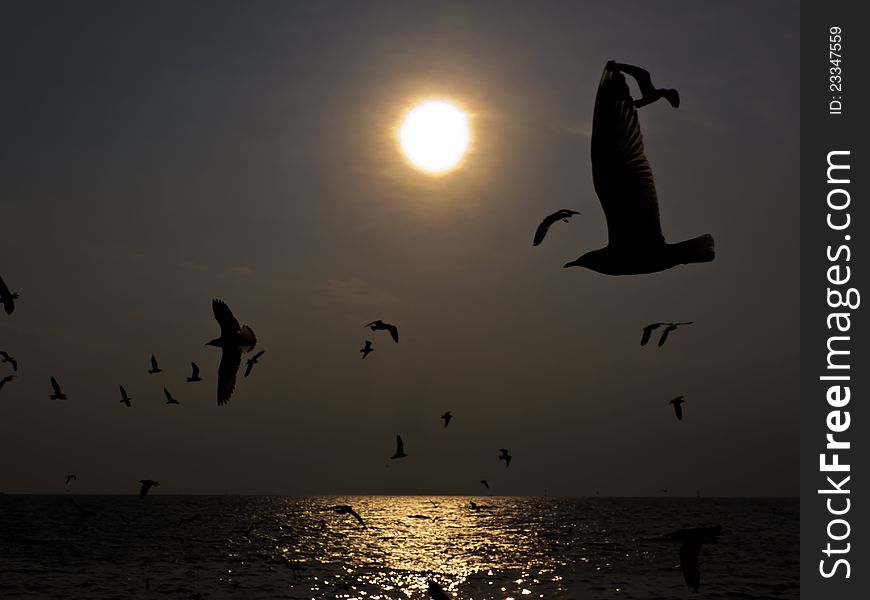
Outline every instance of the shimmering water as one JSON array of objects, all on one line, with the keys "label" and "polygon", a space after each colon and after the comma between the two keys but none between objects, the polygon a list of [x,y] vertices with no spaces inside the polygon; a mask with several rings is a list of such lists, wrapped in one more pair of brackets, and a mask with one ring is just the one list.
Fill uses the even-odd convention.
[{"label": "shimmering water", "polygon": [[[429,580],[434,580],[457,599],[588,598],[798,598],[799,587],[799,504],[797,499],[558,499],[523,497],[316,497],[150,496],[145,499],[117,496],[30,496],[0,495],[0,598],[186,598],[425,599]],[[694,594],[685,584],[679,567],[678,544],[661,538],[675,529],[720,523],[724,531],[717,543],[703,546],[700,591]],[[353,516],[329,511],[329,507],[350,504],[367,523],[364,529]]]}]

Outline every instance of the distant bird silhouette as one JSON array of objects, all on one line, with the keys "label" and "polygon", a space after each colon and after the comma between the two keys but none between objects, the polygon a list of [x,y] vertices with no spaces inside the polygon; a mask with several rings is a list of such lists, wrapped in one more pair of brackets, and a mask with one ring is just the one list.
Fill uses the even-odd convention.
[{"label": "distant bird silhouette", "polygon": [[453,417],[450,411],[446,411],[440,418],[444,420],[444,427],[446,428]]},{"label": "distant bird silhouette", "polygon": [[14,310],[14,300],[19,297],[19,293],[11,293],[9,289],[1,277],[0,278],[0,304],[3,304],[5,312],[11,315]]},{"label": "distant bird silhouette", "polygon": [[371,342],[372,341],[366,340],[364,346],[360,351],[363,354],[362,359],[365,359],[367,355],[371,352],[373,352],[373,348]]},{"label": "distant bird silhouette", "polygon": [[568,224],[570,218],[580,212],[567,209],[562,209],[547,216],[543,220],[538,226],[535,233],[533,241],[533,246],[539,245],[544,239],[551,225],[560,220],[561,220]]},{"label": "distant bird silhouette", "polygon": [[173,398],[168,390],[164,387],[163,389],[166,399],[167,400],[165,404],[180,404],[180,402],[179,402]]},{"label": "distant bird silhouette", "polygon": [[660,339],[658,345],[660,347],[664,344],[667,339],[670,332],[676,330],[679,326],[684,325],[689,325],[694,323],[691,321],[689,322],[669,323],[667,327],[663,331]]},{"label": "distant bird silhouette", "polygon": [[472,500],[470,500],[469,503],[469,507],[473,510],[478,510],[479,508],[479,506]]},{"label": "distant bird silhouette", "polygon": [[77,476],[74,474],[68,474],[66,478],[66,484],[68,485],[70,482],[71,481],[77,480]]},{"label": "distant bird silhouette", "polygon": [[396,452],[389,458],[394,459],[406,457],[408,456],[404,451],[404,446],[403,441],[400,435],[396,435]]},{"label": "distant bird silhouette", "polygon": [[488,490],[490,487],[487,480],[480,480],[480,483],[484,485]]},{"label": "distant bird silhouette", "polygon": [[217,399],[219,406],[228,402],[234,390],[237,374],[241,361],[242,352],[250,352],[256,345],[256,338],[252,329],[247,326],[241,326],[228,307],[222,300],[214,299],[212,305],[214,316],[221,329],[220,337],[210,341],[205,345],[212,345],[222,348],[222,356],[218,370]]},{"label": "distant bird silhouette", "polygon": [[132,398],[129,397],[124,387],[123,386],[119,386],[122,397],[121,396],[120,403],[124,403],[127,407],[131,407],[131,402],[130,402]]},{"label": "distant bird silhouette", "polygon": [[140,499],[144,499],[149,490],[154,486],[158,486],[160,482],[148,479],[143,479],[138,482],[142,484],[140,489],[139,496]]},{"label": "distant bird silhouette", "polygon": [[202,381],[199,375],[200,370],[196,363],[191,362],[192,372],[191,376],[187,377],[186,380],[188,382],[198,382]]},{"label": "distant bird silhouette", "polygon": [[67,399],[67,395],[62,392],[60,387],[56,379],[52,375],[51,380],[51,384],[53,389],[53,393],[50,399],[55,400],[60,400]]},{"label": "distant bird silhouette", "polygon": [[158,366],[158,365],[157,361],[154,355],[151,355],[150,361],[151,365],[151,367],[148,372],[150,374],[155,374],[163,371]]},{"label": "distant bird silhouette", "polygon": [[722,526],[716,526],[681,529],[668,534],[669,539],[682,542],[679,550],[680,564],[687,586],[697,592],[700,586],[700,563],[702,544],[716,542],[716,537],[722,533]]},{"label": "distant bird silhouette", "polygon": [[428,593],[431,599],[432,600],[450,600],[450,598],[444,591],[439,584],[434,581],[429,581],[428,586]]},{"label": "distant bird silhouette", "polygon": [[15,377],[15,375],[8,375],[0,379],[0,389],[2,389],[4,385],[8,382],[12,381]]},{"label": "distant bird silhouette", "polygon": [[397,344],[399,340],[399,336],[397,326],[387,323],[380,320],[376,320],[364,326],[365,327],[370,327],[371,331],[382,330],[387,330]]},{"label": "distant bird silhouette", "polygon": [[266,352],[263,350],[261,350],[251,358],[247,360],[245,373],[243,374],[246,379],[251,372],[254,365],[258,363],[258,359]]},{"label": "distant bird silhouette", "polygon": [[615,68],[622,72],[629,74],[635,79],[642,95],[640,99],[634,100],[634,104],[635,108],[640,108],[646,105],[654,102],[663,97],[675,108],[679,108],[680,100],[678,91],[674,89],[655,88],[652,83],[650,73],[643,68],[622,63],[615,63]]},{"label": "distant bird silhouette", "polygon": [[364,528],[366,527],[365,523],[360,515],[349,505],[337,505],[330,508],[329,510],[332,510],[338,514],[348,514],[354,517]]},{"label": "distant bird silhouette", "polygon": [[682,420],[682,405],[685,401],[683,396],[678,396],[680,397],[675,398],[668,403],[673,404],[675,413],[678,420]]},{"label": "distant bird silhouette", "polygon": [[593,181],[607,221],[608,243],[604,248],[588,252],[574,261],[566,263],[564,267],[581,266],[607,275],[623,275],[652,273],[669,269],[680,264],[712,261],[715,257],[713,237],[707,234],[675,244],[666,243],[661,229],[658,203],[652,171],[644,152],[642,137],[636,110],[623,75],[614,61],[609,61],[605,67],[599,86],[595,103],[591,146]]},{"label": "distant bird silhouette", "polygon": [[643,332],[640,344],[641,346],[645,346],[649,342],[651,335],[652,331],[665,324],[666,323],[660,322],[652,323],[643,328]]},{"label": "distant bird silhouette", "polygon": [[0,358],[2,358],[2,363],[9,363],[14,371],[17,371],[18,367],[17,361],[10,355],[4,351],[0,351]]},{"label": "distant bird silhouette", "polygon": [[504,460],[505,462],[506,468],[509,467],[512,457],[508,452],[508,450],[504,448],[500,449],[500,453],[499,460]]}]

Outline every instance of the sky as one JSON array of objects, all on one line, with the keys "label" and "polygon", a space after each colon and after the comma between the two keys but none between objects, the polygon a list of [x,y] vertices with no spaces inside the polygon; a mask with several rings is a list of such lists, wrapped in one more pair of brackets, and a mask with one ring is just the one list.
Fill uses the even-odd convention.
[{"label": "sky", "polygon": [[[19,296],[13,315],[0,314],[0,348],[18,359],[18,377],[0,390],[0,490],[10,493],[137,493],[140,478],[156,479],[164,494],[482,494],[485,478],[492,494],[786,496],[798,494],[799,243],[798,4],[783,2],[326,2],[3,2],[0,9],[0,275]],[[561,265],[607,243],[606,223],[591,182],[590,143],[593,102],[603,66],[610,59],[643,66],[657,85],[680,90],[679,109],[660,101],[639,111],[647,156],[654,172],[664,234],[671,243],[710,232],[715,238],[717,259],[649,275],[615,277]],[[411,167],[398,148],[395,131],[408,108],[430,96],[452,100],[471,116],[472,144],[459,169],[436,178]],[[220,333],[210,307],[220,297],[255,332],[263,357],[226,406],[217,407],[214,383],[221,350],[204,344]],[[664,347],[638,345],[643,326],[657,321],[695,321],[673,333]],[[538,222],[561,207],[581,211],[569,224],[556,223],[541,246],[530,244]],[[362,327],[377,318],[398,325],[401,342]],[[70,399],[49,401],[51,375],[57,378]],[[205,382],[185,383],[192,360],[200,365]],[[685,396],[683,421],[676,421],[669,399]],[[408,458],[389,461],[401,433]],[[119,403],[121,384],[134,400],[129,410]],[[363,361],[358,351],[367,338],[376,350]],[[511,467],[498,460],[498,448],[511,450]],[[165,372],[147,374],[152,353]],[[163,405],[165,386],[182,405]],[[446,429],[439,416],[448,409],[455,417]]]}]

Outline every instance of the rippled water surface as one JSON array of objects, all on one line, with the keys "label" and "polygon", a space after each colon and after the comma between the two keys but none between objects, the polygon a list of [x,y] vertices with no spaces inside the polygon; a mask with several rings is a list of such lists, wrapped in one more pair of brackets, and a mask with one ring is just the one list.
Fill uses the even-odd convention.
[{"label": "rippled water surface", "polygon": [[[186,598],[425,599],[432,579],[456,599],[587,598],[798,598],[799,587],[799,504],[797,499],[561,499],[518,497],[313,497],[151,496],[144,499],[113,496],[30,496],[0,495],[0,598]],[[677,544],[662,537],[675,529],[713,524],[724,527],[718,542],[703,546],[700,592],[692,592],[681,577]],[[364,528],[354,517],[331,509],[350,504],[366,523]]]}]

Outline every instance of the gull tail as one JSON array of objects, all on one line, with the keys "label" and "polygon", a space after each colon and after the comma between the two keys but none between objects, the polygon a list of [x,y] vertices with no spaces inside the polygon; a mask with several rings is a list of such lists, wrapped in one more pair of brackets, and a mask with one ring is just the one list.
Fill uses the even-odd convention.
[{"label": "gull tail", "polygon": [[672,251],[678,264],[682,264],[708,262],[713,261],[715,257],[714,240],[710,234],[705,234],[700,236],[678,243],[672,245]]}]

